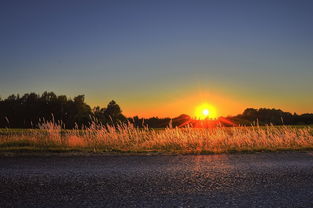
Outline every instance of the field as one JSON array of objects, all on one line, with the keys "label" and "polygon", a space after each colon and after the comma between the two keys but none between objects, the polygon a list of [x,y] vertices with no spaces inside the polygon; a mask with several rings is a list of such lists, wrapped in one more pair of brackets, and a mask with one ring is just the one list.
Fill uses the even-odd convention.
[{"label": "field", "polygon": [[108,126],[94,124],[89,128],[81,130],[64,130],[58,125],[51,123],[47,123],[40,126],[40,129],[0,129],[0,152],[82,152],[111,153],[154,153],[177,154],[197,154],[220,153],[243,152],[266,151],[303,150],[309,150],[313,149],[313,128],[309,126],[268,126],[262,127],[258,126],[244,127],[219,127],[207,129],[183,128],[169,128],[156,130],[145,128],[136,128],[130,124],[126,125],[121,125],[116,128]]}]

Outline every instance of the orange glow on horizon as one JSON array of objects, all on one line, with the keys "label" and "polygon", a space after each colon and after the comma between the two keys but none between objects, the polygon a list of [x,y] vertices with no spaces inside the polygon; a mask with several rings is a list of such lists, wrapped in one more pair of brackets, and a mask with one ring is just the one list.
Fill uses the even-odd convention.
[{"label": "orange glow on horizon", "polygon": [[[215,92],[210,91],[198,92],[193,90],[177,93],[169,93],[165,95],[158,95],[154,94],[150,99],[143,99],[147,97],[140,97],[135,99],[127,97],[113,98],[120,106],[124,115],[128,117],[138,116],[146,118],[155,117],[163,118],[168,117],[174,118],[182,114],[186,114],[195,119],[199,117],[203,119],[207,118],[210,119],[216,119],[221,116],[228,116],[240,114],[247,106],[252,106],[252,105],[239,102],[231,95],[220,92],[218,90],[214,90]],[[200,112],[201,116],[197,116],[196,109],[203,104],[209,108],[202,107]],[[104,107],[111,100],[102,101]],[[97,106],[100,101],[94,100],[94,106]],[[207,110],[207,113],[202,111]]]}]

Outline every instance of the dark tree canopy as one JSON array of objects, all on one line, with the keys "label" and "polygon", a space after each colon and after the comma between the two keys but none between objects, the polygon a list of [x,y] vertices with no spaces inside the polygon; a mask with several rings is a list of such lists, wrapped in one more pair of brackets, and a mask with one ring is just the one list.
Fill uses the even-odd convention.
[{"label": "dark tree canopy", "polygon": [[106,108],[95,107],[93,111],[94,113],[95,118],[99,121],[104,124],[108,124],[113,125],[121,122],[125,122],[127,121],[126,117],[122,114],[122,111],[119,105],[113,100],[111,101],[110,101]]},{"label": "dark tree canopy", "polygon": [[107,123],[110,121],[116,122],[120,120],[125,122],[125,117],[122,115],[121,110],[117,103],[113,101],[110,102],[107,109],[102,109],[98,108],[93,112],[88,104],[85,103],[85,95],[79,95],[70,100],[66,95],[61,95],[57,96],[54,92],[45,92],[41,95],[34,93],[27,93],[20,97],[19,95],[11,95],[6,99],[0,101],[0,128],[36,128],[40,122],[44,120],[47,121],[61,122],[65,128],[72,128],[85,126],[89,126],[93,118],[96,118],[103,123]]},{"label": "dark tree canopy", "polygon": [[285,112],[279,109],[273,109],[261,108],[259,109],[247,108],[242,114],[232,117],[227,118],[238,124],[249,125],[253,124],[266,125],[302,125],[313,124],[313,114],[304,114],[302,115],[292,114],[288,112]]}]

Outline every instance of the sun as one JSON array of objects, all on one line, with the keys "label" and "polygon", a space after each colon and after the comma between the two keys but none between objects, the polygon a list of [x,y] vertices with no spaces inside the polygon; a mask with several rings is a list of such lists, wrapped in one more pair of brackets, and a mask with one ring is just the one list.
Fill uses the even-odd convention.
[{"label": "sun", "polygon": [[208,109],[204,109],[202,112],[204,116],[208,116],[209,114],[209,110]]},{"label": "sun", "polygon": [[216,119],[217,117],[217,111],[215,107],[206,103],[204,103],[196,107],[195,111],[195,115],[196,119],[204,120],[205,119]]}]

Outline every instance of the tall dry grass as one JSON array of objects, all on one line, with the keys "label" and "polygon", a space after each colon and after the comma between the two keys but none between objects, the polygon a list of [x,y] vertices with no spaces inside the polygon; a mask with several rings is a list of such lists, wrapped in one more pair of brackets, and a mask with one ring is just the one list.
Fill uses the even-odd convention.
[{"label": "tall dry grass", "polygon": [[173,153],[218,153],[231,152],[254,151],[268,151],[291,150],[313,149],[313,129],[310,127],[296,128],[297,127],[281,126],[277,127],[273,126],[259,127],[261,126],[243,127],[220,127],[203,129],[187,127],[188,128],[167,128],[163,130],[156,130],[145,128],[136,128],[131,124],[122,124],[116,127],[100,125],[95,122],[88,128],[71,130],[62,130],[61,125],[49,122],[39,125],[40,129],[26,131],[17,135],[13,133],[0,136],[0,147],[8,149],[20,149],[20,148],[72,150],[103,152],[150,152]]}]

